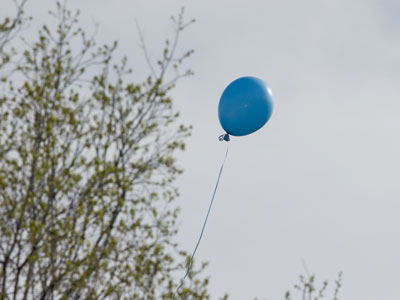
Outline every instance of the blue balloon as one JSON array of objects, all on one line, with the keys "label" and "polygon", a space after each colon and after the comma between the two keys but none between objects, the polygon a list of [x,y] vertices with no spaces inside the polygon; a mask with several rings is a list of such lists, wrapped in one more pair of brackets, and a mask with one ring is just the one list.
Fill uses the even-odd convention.
[{"label": "blue balloon", "polygon": [[273,100],[271,90],[263,80],[255,77],[243,77],[238,79],[237,79],[228,85],[221,96],[218,109],[219,119],[222,127],[229,135],[238,136],[242,136],[250,134],[256,131],[265,125],[270,118],[273,110]]}]

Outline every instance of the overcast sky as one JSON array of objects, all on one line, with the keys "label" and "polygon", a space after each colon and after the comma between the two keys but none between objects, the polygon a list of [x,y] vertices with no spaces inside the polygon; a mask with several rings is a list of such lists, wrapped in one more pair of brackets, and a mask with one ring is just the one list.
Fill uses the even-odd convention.
[{"label": "overcast sky", "polygon": [[[206,231],[196,256],[197,260],[211,262],[207,272],[211,279],[212,300],[228,291],[233,300],[252,299],[256,296],[273,300],[283,299],[285,291],[296,283],[299,273],[304,273],[303,259],[311,273],[322,279],[335,279],[339,271],[344,271],[344,283],[340,300],[400,300],[400,117],[400,0],[283,0],[255,1],[109,0],[70,0],[70,5],[81,8],[84,26],[92,28],[93,20],[100,23],[99,39],[104,42],[118,39],[121,45],[119,53],[128,55],[140,79],[145,69],[134,18],[140,23],[152,56],[156,58],[166,36],[172,33],[169,18],[185,5],[187,18],[196,18],[197,22],[182,35],[179,51],[194,47],[196,52],[188,65],[196,72],[195,76],[181,81],[173,94],[184,121],[193,124],[194,130],[186,151],[179,158],[185,172],[178,182],[181,193],[179,203],[182,208],[179,241],[190,252],[195,246],[227,144],[218,142],[217,137],[223,133],[218,121],[217,112],[219,98],[225,86],[238,77],[248,75],[260,77],[270,85],[275,97],[275,111],[266,126],[252,135],[232,139],[229,155]],[[27,11],[36,18],[31,28],[47,19],[45,6],[53,6],[54,0],[29,0]],[[1,0],[1,9],[12,7],[9,0]]]}]

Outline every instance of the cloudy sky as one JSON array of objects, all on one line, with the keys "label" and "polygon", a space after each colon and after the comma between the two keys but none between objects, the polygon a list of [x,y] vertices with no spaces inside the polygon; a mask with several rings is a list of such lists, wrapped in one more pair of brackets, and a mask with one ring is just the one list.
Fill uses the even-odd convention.
[{"label": "cloudy sky", "polygon": [[[99,39],[103,41],[120,40],[119,54],[128,54],[139,77],[146,71],[134,19],[140,23],[152,57],[157,57],[164,38],[172,33],[169,17],[185,5],[187,18],[196,18],[197,22],[185,31],[178,50],[194,48],[196,52],[189,64],[197,75],[181,81],[174,93],[177,108],[181,111],[184,121],[193,124],[194,130],[186,152],[180,155],[180,163],[187,171],[178,181],[182,197],[178,201],[182,208],[179,242],[190,252],[196,243],[227,144],[216,141],[218,136],[223,133],[218,121],[217,110],[219,98],[225,86],[238,77],[248,75],[260,77],[271,86],[275,100],[275,110],[271,119],[265,127],[252,135],[232,139],[229,155],[206,231],[196,256],[198,260],[211,262],[206,274],[211,276],[211,290],[213,299],[227,291],[233,300],[260,298],[283,299],[284,292],[296,282],[299,274],[304,272],[303,259],[309,271],[322,279],[335,279],[339,271],[344,271],[344,283],[340,300],[400,299],[400,141],[399,137],[400,125],[400,2],[396,0],[279,0],[257,1],[109,0],[70,0],[71,6],[81,8],[84,27],[92,28],[93,20],[100,23]],[[54,0],[30,0],[27,9],[38,24],[47,19],[45,6],[52,7]],[[11,9],[10,0],[1,0],[2,9]]]}]

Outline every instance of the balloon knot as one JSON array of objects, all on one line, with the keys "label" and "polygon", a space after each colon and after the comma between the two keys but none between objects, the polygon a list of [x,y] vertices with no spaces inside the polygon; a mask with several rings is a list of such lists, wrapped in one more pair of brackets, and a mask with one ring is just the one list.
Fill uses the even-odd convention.
[{"label": "balloon knot", "polygon": [[230,137],[228,133],[222,135],[220,135],[218,139],[220,140],[218,141],[224,141],[228,142],[230,141]]}]

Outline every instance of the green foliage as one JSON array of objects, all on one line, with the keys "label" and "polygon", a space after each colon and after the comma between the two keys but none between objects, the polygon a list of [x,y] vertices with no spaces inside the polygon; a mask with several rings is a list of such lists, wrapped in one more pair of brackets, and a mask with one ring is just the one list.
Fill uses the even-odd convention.
[{"label": "green foliage", "polygon": [[[14,18],[7,17],[3,20],[0,20],[0,69],[2,68],[10,62],[12,54],[16,54],[14,49],[7,49],[10,51],[6,51],[6,47],[13,38],[17,36],[20,31],[21,27],[31,18],[26,18],[22,15],[24,14],[23,8],[27,0],[14,0],[16,8],[16,14]],[[0,77],[0,81],[5,81],[5,79]]]},{"label": "green foliage", "polygon": [[[0,109],[0,299],[170,299],[179,283],[174,275],[176,271],[184,271],[188,262],[188,255],[172,242],[176,232],[178,210],[173,202],[178,194],[172,182],[182,172],[175,163],[175,151],[184,149],[184,140],[190,133],[190,127],[177,124],[178,113],[174,109],[169,93],[180,77],[190,75],[190,71],[179,73],[179,67],[192,51],[176,58],[175,51],[179,35],[191,22],[185,23],[181,14],[173,20],[176,27],[175,37],[172,43],[168,42],[156,69],[150,64],[151,74],[142,82],[136,83],[129,81],[130,71],[126,57],[118,64],[112,58],[118,43],[97,47],[94,36],[88,36],[78,25],[79,12],[73,14],[62,3],[57,3],[57,9],[52,14],[59,23],[54,31],[45,25],[40,30],[37,40],[20,53],[20,60],[11,77],[6,77],[1,84]],[[207,290],[208,279],[200,279],[204,265],[193,269],[177,299],[210,299]],[[22,11],[24,1],[18,4],[18,13],[14,20],[6,19],[0,24],[0,69],[10,60],[10,56],[3,49],[24,22]],[[174,77],[166,78],[169,67],[176,71]]]},{"label": "green foliage", "polygon": [[[330,297],[327,296],[329,282],[326,280],[319,284],[317,283],[315,275],[309,275],[307,271],[307,276],[301,275],[299,277],[299,283],[294,285],[294,293],[287,291],[284,296],[286,300],[325,300],[323,299],[339,300],[339,292],[342,286],[342,272],[339,272],[337,279],[335,280],[333,289],[331,292]],[[295,298],[292,298],[294,294]],[[256,297],[255,300],[259,300]]]},{"label": "green foliage", "polygon": [[[317,283],[314,275],[310,275],[305,276],[301,275],[299,279],[300,282],[294,286],[295,293],[300,297],[296,299],[307,300],[320,300],[327,299],[326,294],[328,286],[328,281],[324,281],[319,286]],[[342,285],[342,272],[340,272],[336,281],[335,280],[334,289],[330,298],[330,299],[335,300],[339,300],[338,295],[339,297],[339,292]],[[292,295],[288,290],[285,295],[285,300],[293,300]]]}]

